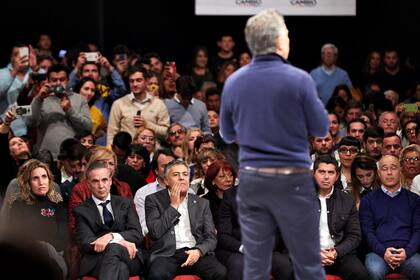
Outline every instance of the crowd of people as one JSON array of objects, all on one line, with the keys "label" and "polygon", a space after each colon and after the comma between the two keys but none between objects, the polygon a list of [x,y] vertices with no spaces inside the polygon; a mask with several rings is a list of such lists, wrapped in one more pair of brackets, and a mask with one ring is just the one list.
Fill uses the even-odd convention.
[{"label": "crowd of people", "polygon": [[[236,195],[241,186],[237,143],[226,144],[219,132],[219,115],[224,84],[232,73],[246,69],[253,60],[250,52],[235,53],[235,42],[231,35],[223,35],[217,43],[219,51],[211,56],[203,45],[195,49],[191,70],[181,74],[174,61],[165,61],[156,53],[137,54],[123,45],[116,46],[109,58],[101,54],[96,45],[90,44],[57,57],[51,52],[51,38],[43,33],[36,47],[17,43],[11,50],[10,63],[0,71],[0,156],[4,167],[0,176],[1,234],[3,242],[23,243],[36,241],[58,279],[70,279],[92,276],[102,279],[127,279],[131,275],[141,275],[142,279],[171,279],[177,275],[193,274],[205,279],[243,279],[244,255]],[[326,273],[338,275],[343,279],[383,279],[389,272],[398,272],[410,279],[420,279],[420,85],[413,72],[401,63],[396,49],[370,52],[356,85],[345,70],[337,66],[338,48],[332,43],[321,46],[321,65],[310,72],[320,99],[329,113],[330,128],[327,136],[304,138],[297,144],[310,146],[313,176],[318,187],[320,224],[320,258]],[[294,279],[293,255],[289,251],[282,232],[278,232],[273,248],[271,276],[275,279]]]}]

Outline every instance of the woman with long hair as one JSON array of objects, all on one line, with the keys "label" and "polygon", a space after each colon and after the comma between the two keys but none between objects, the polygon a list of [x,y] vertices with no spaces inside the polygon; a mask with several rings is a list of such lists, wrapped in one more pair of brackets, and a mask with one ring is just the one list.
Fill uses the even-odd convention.
[{"label": "woman with long hair", "polygon": [[355,201],[357,207],[359,207],[360,201],[363,196],[373,190],[377,188],[380,184],[379,179],[377,175],[377,165],[375,159],[365,155],[358,155],[353,161],[351,168],[351,186],[349,190]]},{"label": "woman with long hair", "polygon": [[97,85],[96,81],[89,77],[86,77],[81,79],[74,89],[74,92],[78,93],[85,98],[89,106],[90,110],[90,114],[93,126],[91,133],[95,138],[97,144],[101,145],[105,145],[105,139],[109,114],[109,105],[106,100],[101,97],[97,89],[98,85]]},{"label": "woman with long hair", "polygon": [[61,195],[54,186],[54,178],[47,164],[35,159],[31,159],[24,163],[20,168],[18,173],[17,180],[19,187],[19,192],[11,197],[9,217],[9,228],[10,232],[14,238],[24,238],[23,240],[39,242],[40,246],[47,252],[51,260],[51,264],[57,266],[65,277],[67,273],[67,267],[63,255],[64,250],[67,244],[67,225],[66,212]]}]

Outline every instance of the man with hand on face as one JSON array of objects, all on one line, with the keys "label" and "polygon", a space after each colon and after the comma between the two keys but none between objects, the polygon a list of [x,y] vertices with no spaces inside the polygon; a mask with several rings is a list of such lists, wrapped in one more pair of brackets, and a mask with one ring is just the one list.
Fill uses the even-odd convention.
[{"label": "man with hand on face", "polygon": [[210,279],[218,280],[226,277],[226,268],[218,262],[213,252],[216,246],[216,233],[208,201],[188,192],[189,186],[189,173],[187,164],[180,160],[173,160],[166,165],[164,171],[164,179],[167,189],[148,195],[145,202],[146,221],[150,236],[152,240],[150,266],[148,276],[148,280],[163,279],[171,279],[180,274],[195,274],[205,280]]},{"label": "man with hand on face", "polygon": [[88,181],[88,187],[92,194],[92,197],[73,210],[77,223],[76,232],[79,245],[83,255],[80,265],[80,276],[89,275],[93,276],[99,279],[117,279],[121,280],[126,279],[131,275],[138,275],[143,267],[143,258],[139,248],[143,238],[140,225],[131,201],[123,197],[111,195],[110,192],[112,181],[111,172],[107,164],[101,161],[94,161],[87,166],[86,173],[86,177]]},{"label": "man with hand on face", "polygon": [[314,177],[319,189],[320,213],[320,239],[321,251],[320,251],[322,263],[327,274],[335,274],[339,276],[343,279],[364,279],[369,280],[369,276],[365,268],[356,255],[356,250],[361,240],[361,233],[356,206],[350,195],[334,187],[334,185],[338,178],[338,162],[329,155],[321,155],[316,160],[314,164]]},{"label": "man with hand on face", "polygon": [[381,279],[385,279],[386,274],[395,271],[404,274],[404,276],[410,279],[420,279],[420,254],[418,253],[420,246],[420,197],[406,189],[400,184],[401,168],[398,158],[392,155],[384,155],[378,162],[378,175],[382,184],[380,188],[371,192],[363,197],[360,204],[360,220],[363,236],[367,243],[370,252],[366,255],[365,264],[372,280]]}]

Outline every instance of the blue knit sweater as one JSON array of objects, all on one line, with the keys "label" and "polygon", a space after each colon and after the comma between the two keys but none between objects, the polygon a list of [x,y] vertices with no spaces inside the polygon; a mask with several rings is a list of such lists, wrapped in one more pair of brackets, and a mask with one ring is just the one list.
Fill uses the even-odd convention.
[{"label": "blue knit sweater", "polygon": [[220,130],[224,141],[230,143],[237,141],[240,147],[240,152],[239,156],[240,166],[267,167],[300,167],[309,168],[311,164],[307,139],[309,135],[324,137],[328,131],[329,125],[328,117],[323,105],[317,95],[315,85],[309,74],[289,64],[278,55],[274,54],[256,56],[251,63],[241,68],[229,77],[225,84],[223,91],[220,118]]},{"label": "blue knit sweater", "polygon": [[387,247],[404,248],[409,259],[419,248],[420,244],[420,197],[416,194],[402,188],[400,193],[393,198],[384,193],[381,188],[364,196],[361,201],[359,212],[360,220],[363,236],[366,240],[370,250],[382,257]]}]

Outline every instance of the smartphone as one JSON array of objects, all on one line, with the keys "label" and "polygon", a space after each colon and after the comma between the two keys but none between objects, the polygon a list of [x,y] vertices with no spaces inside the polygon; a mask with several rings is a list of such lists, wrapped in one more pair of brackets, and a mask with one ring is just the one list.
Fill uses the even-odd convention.
[{"label": "smartphone", "polygon": [[68,51],[63,49],[59,51],[58,56],[60,58],[66,57],[65,56],[67,52]]},{"label": "smartphone", "polygon": [[19,54],[21,58],[26,57],[26,60],[24,61],[24,65],[29,65],[29,48],[27,47],[22,47],[20,48],[19,49]]},{"label": "smartphone", "polygon": [[[142,115],[141,114],[141,110],[138,110],[136,114],[138,116]],[[135,125],[136,129],[137,128],[140,126]]]},{"label": "smartphone", "polygon": [[21,58],[26,56],[27,58],[29,55],[29,48],[27,47],[22,47],[20,48],[19,49],[19,53]]},{"label": "smartphone", "polygon": [[408,104],[404,104],[404,112],[412,112],[417,113],[419,111],[418,108],[417,104],[415,103],[406,103]]},{"label": "smartphone", "polygon": [[87,52],[85,53],[86,61],[91,62],[97,62],[98,58],[98,53],[96,52]]}]

